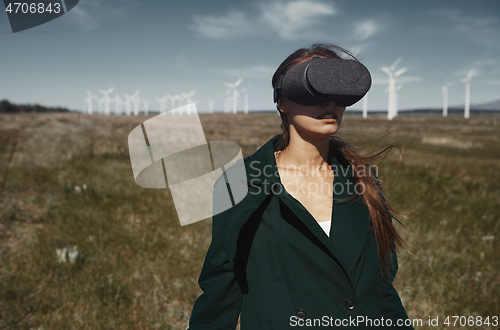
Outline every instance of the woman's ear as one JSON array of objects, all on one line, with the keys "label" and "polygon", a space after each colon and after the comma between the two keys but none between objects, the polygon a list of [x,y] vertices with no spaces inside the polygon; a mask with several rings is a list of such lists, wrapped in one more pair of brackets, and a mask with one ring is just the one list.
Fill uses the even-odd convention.
[{"label": "woman's ear", "polygon": [[285,114],[289,112],[288,105],[284,97],[280,97],[278,100],[277,105],[278,109]]}]

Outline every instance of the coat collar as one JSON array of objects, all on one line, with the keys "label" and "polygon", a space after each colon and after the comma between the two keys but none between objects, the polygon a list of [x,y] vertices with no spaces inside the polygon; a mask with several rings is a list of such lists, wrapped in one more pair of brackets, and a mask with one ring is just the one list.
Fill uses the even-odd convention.
[{"label": "coat collar", "polygon": [[[340,200],[355,196],[351,165],[340,149],[332,147],[329,152],[330,163],[334,171],[334,200],[332,210],[332,223],[329,238],[309,212],[281,186],[275,193],[286,206],[290,208],[307,227],[319,242],[328,250],[331,257],[340,264],[346,274],[351,274],[357,261],[360,256],[368,233],[369,217],[366,207],[360,207],[360,197],[354,202],[344,202]],[[235,207],[233,212],[229,212],[230,219],[226,233],[225,247],[232,267],[237,256],[238,237],[241,229],[266,198],[272,191],[273,185],[281,185],[274,153],[283,134],[277,134],[252,155],[246,158],[244,162],[247,177],[248,193],[242,201],[240,207]],[[236,274],[243,277],[245,274]]]}]

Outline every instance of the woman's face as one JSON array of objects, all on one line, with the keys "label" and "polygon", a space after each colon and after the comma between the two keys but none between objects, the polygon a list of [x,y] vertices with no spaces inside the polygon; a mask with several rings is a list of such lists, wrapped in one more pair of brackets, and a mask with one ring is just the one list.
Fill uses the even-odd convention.
[{"label": "woman's face", "polygon": [[339,106],[333,101],[319,105],[309,106],[298,104],[282,96],[278,102],[279,109],[286,114],[290,128],[294,128],[301,135],[306,134],[318,138],[324,138],[336,133],[340,127],[346,107],[344,106]]}]

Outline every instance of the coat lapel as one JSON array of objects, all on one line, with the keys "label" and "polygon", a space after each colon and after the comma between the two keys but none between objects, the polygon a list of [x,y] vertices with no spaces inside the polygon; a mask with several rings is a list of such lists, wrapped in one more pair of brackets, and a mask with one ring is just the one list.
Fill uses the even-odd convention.
[{"label": "coat lapel", "polygon": [[356,192],[354,183],[352,166],[339,149],[335,149],[331,151],[331,164],[334,171],[334,200],[332,210],[332,223],[330,231],[330,239],[338,253],[338,257],[342,262],[347,273],[351,274],[355,267],[356,263],[360,258],[369,230],[370,223],[368,210],[361,197],[348,202],[342,200],[355,196]]},{"label": "coat lapel", "polygon": [[[351,202],[338,201],[355,195],[351,166],[340,150],[333,148],[330,152],[330,160],[334,170],[334,200],[332,210],[332,224],[329,238],[311,214],[281,186],[277,194],[283,202],[300,220],[314,236],[317,242],[329,251],[329,255],[341,266],[348,275],[353,271],[355,265],[361,254],[368,232],[367,207],[360,207],[361,199]],[[243,226],[269,195],[273,184],[281,184],[274,155],[275,148],[281,137],[281,133],[272,138],[253,155],[245,159],[245,168],[247,176],[248,193],[246,197],[226,214],[229,218],[225,242],[225,246],[231,266],[233,266],[236,259],[239,234]],[[235,269],[235,274],[243,278],[245,274],[238,274],[239,269]]]},{"label": "coat lapel", "polygon": [[[228,216],[228,226],[226,230],[225,247],[231,266],[233,267],[237,258],[237,250],[240,231],[248,220],[270,194],[272,185],[279,181],[276,171],[277,168],[271,166],[272,162],[270,157],[274,158],[273,152],[279,141],[281,134],[275,136],[271,139],[255,153],[252,156],[245,158],[244,164],[247,178],[247,182],[243,183],[248,185],[248,192],[244,199],[231,209],[226,216]],[[243,278],[245,274],[238,274],[241,270],[237,268],[233,268],[236,274]]]}]

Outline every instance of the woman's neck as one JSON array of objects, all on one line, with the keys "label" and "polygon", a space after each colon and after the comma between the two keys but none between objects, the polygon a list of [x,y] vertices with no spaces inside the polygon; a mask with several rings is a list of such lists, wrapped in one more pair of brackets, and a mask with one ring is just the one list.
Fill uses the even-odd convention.
[{"label": "woman's neck", "polygon": [[279,163],[280,167],[284,167],[289,169],[292,167],[299,170],[302,174],[307,176],[312,175],[317,175],[317,172],[321,173],[325,173],[329,172],[330,166],[328,157],[329,153],[330,140],[329,136],[319,138],[308,136],[302,136],[290,126],[290,138],[289,143],[285,150],[279,154]]}]

